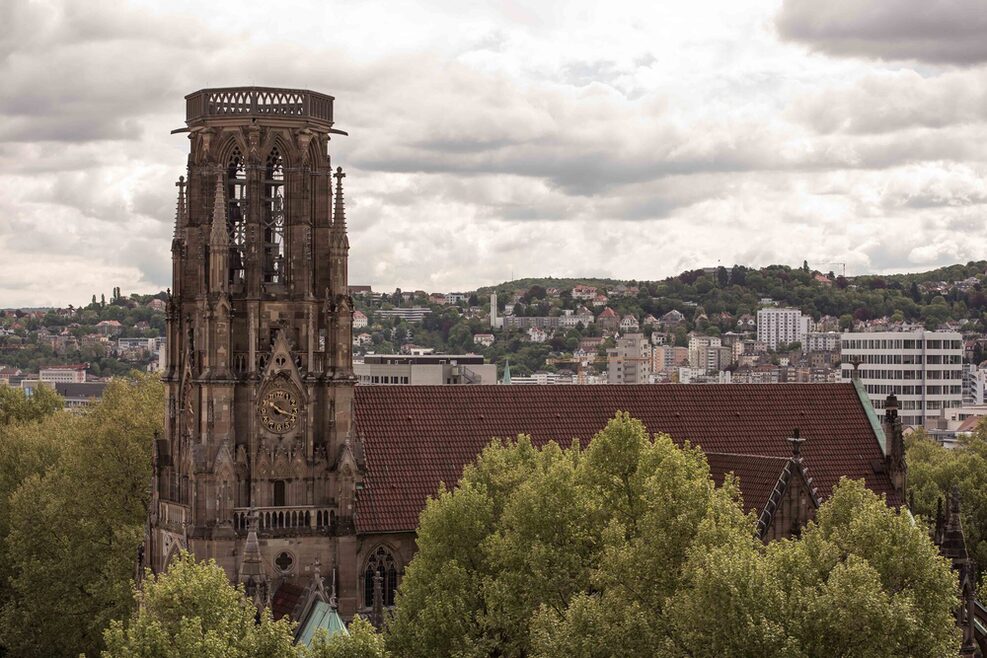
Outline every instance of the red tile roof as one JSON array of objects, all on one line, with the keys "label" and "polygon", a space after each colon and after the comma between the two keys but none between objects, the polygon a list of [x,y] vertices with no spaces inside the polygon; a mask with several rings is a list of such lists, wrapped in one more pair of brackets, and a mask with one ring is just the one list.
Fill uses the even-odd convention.
[{"label": "red tile roof", "polygon": [[[806,440],[801,451],[820,497],[826,499],[841,476],[863,479],[874,492],[887,494],[890,503],[899,503],[883,466],[884,456],[861,401],[852,384],[637,385],[520,387],[516,386],[454,386],[356,387],[355,421],[365,449],[367,474],[357,504],[357,529],[362,533],[412,531],[426,499],[437,491],[440,481],[454,487],[465,465],[474,459],[492,437],[513,437],[520,433],[530,434],[537,445],[553,439],[565,444],[578,437],[585,445],[618,410],[630,412],[653,432],[668,432],[675,440],[696,442],[708,452],[786,458],[791,456],[790,433],[797,426]],[[748,487],[769,478],[767,461],[761,467],[752,465],[741,485],[751,507],[764,496],[761,484],[748,493]]]},{"label": "red tile roof", "polygon": [[790,462],[790,458],[753,455],[743,455],[708,452],[707,458],[712,476],[717,485],[722,485],[726,474],[733,473],[739,480],[742,491],[745,511],[761,512],[767,503],[786,465]]}]

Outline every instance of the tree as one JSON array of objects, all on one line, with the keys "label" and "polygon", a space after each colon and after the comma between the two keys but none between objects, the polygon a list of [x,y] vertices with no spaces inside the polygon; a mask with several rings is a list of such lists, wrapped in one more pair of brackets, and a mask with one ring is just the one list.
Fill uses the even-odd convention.
[{"label": "tree", "polygon": [[[765,547],[756,541],[728,542],[692,555],[686,566],[686,585],[670,600],[669,613],[673,634],[690,655],[783,656],[952,656],[959,650],[953,610],[957,604],[956,581],[947,561],[938,554],[923,525],[915,523],[907,510],[894,510],[860,482],[843,480],[798,540],[775,542]],[[711,610],[716,610],[716,624],[696,624]]]},{"label": "tree", "polygon": [[[71,430],[73,417],[65,412],[58,413],[62,406],[60,399],[47,387],[38,387],[32,396],[27,397],[22,390],[7,386],[0,386],[0,602],[11,600],[13,595],[10,583],[11,573],[11,564],[5,539],[10,531],[10,498],[27,479],[39,476],[56,461],[62,446],[61,437]],[[3,654],[3,642],[0,638],[0,654]]]},{"label": "tree", "polygon": [[859,483],[842,482],[800,539],[765,545],[755,538],[753,516],[743,514],[736,482],[728,477],[722,487],[713,487],[706,459],[698,447],[677,447],[667,435],[649,436],[642,423],[620,413],[582,450],[576,442],[566,450],[551,442],[538,449],[523,435],[515,441],[494,441],[465,471],[457,489],[440,491],[421,514],[417,552],[400,587],[396,614],[388,623],[388,649],[400,656],[534,656],[544,658],[591,658],[611,656],[828,656],[827,639],[844,655],[944,656],[959,649],[951,614],[956,603],[955,580],[947,562],[939,557],[923,526],[888,506]]},{"label": "tree", "polygon": [[908,466],[908,481],[910,498],[913,502],[913,511],[931,521],[935,519],[938,502],[951,492],[955,485],[959,488],[961,503],[961,515],[967,546],[982,574],[987,573],[987,420],[982,419],[972,435],[961,437],[958,446],[948,450],[921,430],[915,430],[906,441],[906,459]]},{"label": "tree", "polygon": [[103,629],[111,619],[123,617],[131,608],[130,586],[137,548],[142,538],[149,495],[151,444],[164,416],[163,387],[154,376],[136,374],[132,379],[117,378],[105,389],[103,400],[81,415],[58,414],[58,424],[45,423],[35,430],[58,431],[52,439],[60,445],[51,464],[24,479],[9,498],[9,530],[4,539],[9,592],[0,612],[0,643],[17,656],[76,656],[82,651],[94,656],[101,643]]},{"label": "tree", "polygon": [[730,277],[729,273],[726,268],[722,266],[718,266],[716,272],[717,281],[717,285],[722,288],[729,286]]},{"label": "tree", "polygon": [[231,586],[226,572],[212,560],[201,563],[184,550],[170,565],[166,572],[154,578],[149,572],[142,591],[135,591],[136,611],[126,623],[115,619],[104,633],[106,648],[101,654],[103,658],[177,658],[191,656],[210,658],[293,658],[298,655],[293,644],[292,625],[286,620],[272,621],[269,608],[264,610],[257,621],[257,610],[240,589]]},{"label": "tree", "polygon": [[6,386],[0,386],[0,426],[37,422],[53,414],[63,407],[63,400],[50,386],[39,386],[34,389],[32,395],[28,396],[23,389]]}]

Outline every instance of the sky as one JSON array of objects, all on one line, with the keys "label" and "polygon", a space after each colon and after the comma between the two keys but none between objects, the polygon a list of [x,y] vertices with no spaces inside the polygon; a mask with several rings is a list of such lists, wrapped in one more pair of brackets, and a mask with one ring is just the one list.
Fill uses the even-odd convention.
[{"label": "sky", "polygon": [[525,2],[225,1],[1,0],[0,5],[0,279],[0,307],[80,304],[119,285],[126,292],[156,292],[170,285],[170,249],[177,180],[187,162],[188,138],[169,132],[184,125],[184,95],[201,88],[246,85],[306,88],[334,95],[336,127],[349,133],[331,140],[332,162],[345,168],[351,282],[381,289],[465,290],[523,276],[604,277],[650,280],[705,266],[790,264],[853,274],[923,270],[987,257],[987,9],[983,0],[695,0],[688,2]]}]

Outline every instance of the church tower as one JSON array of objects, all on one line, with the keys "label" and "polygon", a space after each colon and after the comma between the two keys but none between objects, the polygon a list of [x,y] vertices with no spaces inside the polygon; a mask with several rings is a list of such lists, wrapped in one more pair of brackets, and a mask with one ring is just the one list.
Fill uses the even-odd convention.
[{"label": "church tower", "polygon": [[[155,450],[155,483],[148,541],[149,567],[160,572],[176,552],[185,547],[201,559],[214,558],[236,582],[251,582],[270,591],[285,583],[308,583],[311,563],[334,565],[355,581],[356,541],[353,525],[353,499],[362,477],[361,450],[352,429],[354,384],[351,348],[352,303],[347,282],[348,242],[343,204],[343,172],[330,166],[329,143],[332,134],[346,134],[333,128],[333,97],[305,90],[241,87],[202,90],[186,96],[186,128],[190,143],[187,176],[179,179],[173,251],[173,282],[167,310],[166,429]],[[356,604],[340,598],[341,611]]]}]

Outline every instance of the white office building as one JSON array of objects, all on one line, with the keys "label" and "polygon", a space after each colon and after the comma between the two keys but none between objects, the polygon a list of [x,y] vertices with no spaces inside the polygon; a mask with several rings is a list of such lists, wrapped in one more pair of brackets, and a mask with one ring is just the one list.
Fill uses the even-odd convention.
[{"label": "white office building", "polygon": [[961,333],[918,330],[909,332],[848,332],[841,335],[841,375],[844,380],[852,380],[856,366],[858,376],[876,410],[882,409],[887,395],[893,393],[898,397],[901,421],[905,426],[930,426],[943,410],[961,406],[963,399],[963,342]]},{"label": "white office building", "polygon": [[378,355],[366,355],[362,362],[356,360],[353,366],[360,385],[493,385],[497,383],[496,364],[485,364],[483,356],[472,354],[451,355],[447,354],[419,354],[405,355],[386,354]]},{"label": "white office building", "polygon": [[811,318],[803,315],[799,309],[789,308],[761,308],[757,314],[757,340],[766,343],[770,350],[776,350],[779,345],[786,345],[795,342],[803,343],[808,332]]}]

